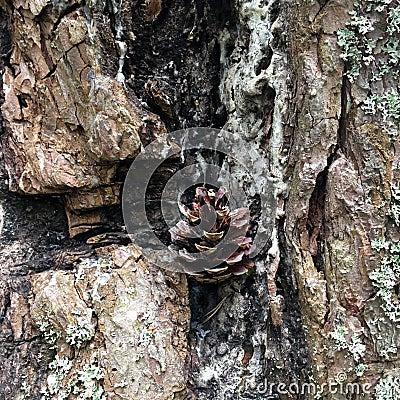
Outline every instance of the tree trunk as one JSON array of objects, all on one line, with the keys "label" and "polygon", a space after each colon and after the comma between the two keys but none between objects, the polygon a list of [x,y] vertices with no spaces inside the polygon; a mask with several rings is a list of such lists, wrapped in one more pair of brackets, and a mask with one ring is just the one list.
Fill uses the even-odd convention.
[{"label": "tree trunk", "polygon": [[[399,399],[399,252],[398,124],[400,115],[398,52],[400,8],[395,1],[364,1],[228,0],[62,1],[0,0],[1,43],[1,140],[2,146],[0,191],[1,273],[0,399],[336,399]],[[259,192],[247,194],[253,223],[261,229],[260,212],[267,214],[265,247],[256,255],[254,272],[217,283],[202,283],[187,275],[158,268],[142,255],[147,252],[128,237],[121,211],[121,188],[130,166],[143,147],[175,130],[201,126],[221,128],[240,136],[251,159],[250,173],[232,166],[232,174],[245,189],[254,180]],[[182,164],[174,158],[160,168],[148,190],[154,196]],[[161,220],[157,206],[150,206],[149,213],[157,228]]]}]

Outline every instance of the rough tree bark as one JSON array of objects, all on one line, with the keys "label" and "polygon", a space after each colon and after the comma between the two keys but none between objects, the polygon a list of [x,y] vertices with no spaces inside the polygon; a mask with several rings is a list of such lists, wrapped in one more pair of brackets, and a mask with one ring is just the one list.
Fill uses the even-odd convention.
[{"label": "rough tree bark", "polygon": [[[1,140],[2,146],[0,196],[1,272],[0,399],[314,399],[400,399],[398,387],[384,397],[378,393],[399,371],[399,316],[390,318],[371,276],[398,239],[396,183],[399,150],[396,137],[387,133],[390,123],[379,114],[370,117],[362,107],[371,92],[384,93],[395,87],[395,77],[388,71],[381,85],[372,83],[367,65],[356,79],[349,79],[338,42],[337,34],[351,19],[352,1],[243,0],[164,0],[128,1],[0,0],[1,43]],[[273,232],[265,252],[258,257],[253,275],[216,284],[201,284],[186,276],[151,267],[124,231],[120,201],[122,184],[129,166],[142,147],[168,131],[195,126],[212,126],[240,134],[254,155],[254,162],[268,165],[268,174],[254,172],[256,182],[272,181],[274,189],[266,208],[273,221]],[[301,393],[290,383],[321,385],[331,383],[371,384],[368,394],[325,389],[320,393]],[[377,8],[371,15],[377,26],[375,57],[384,59],[385,23]],[[399,270],[390,259],[386,264],[394,276],[390,301],[397,302]],[[224,299],[220,310],[204,324],[204,316]],[[383,244],[380,252],[371,243],[381,237],[392,240]],[[158,180],[164,180],[166,172],[161,170]]]}]

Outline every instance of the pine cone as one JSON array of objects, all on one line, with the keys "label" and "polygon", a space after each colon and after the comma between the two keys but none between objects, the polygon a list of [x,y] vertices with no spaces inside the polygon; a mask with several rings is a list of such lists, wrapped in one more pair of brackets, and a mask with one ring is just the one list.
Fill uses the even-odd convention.
[{"label": "pine cone", "polygon": [[[216,192],[212,189],[208,189],[204,187],[197,187],[194,201],[191,203],[190,207],[178,202],[179,210],[186,219],[180,221],[170,230],[171,240],[174,245],[171,249],[177,252],[183,262],[186,272],[194,276],[197,280],[205,282],[214,282],[226,279],[233,275],[243,275],[255,265],[248,257],[253,249],[251,237],[246,236],[249,227],[250,217],[250,210],[246,207],[240,208],[230,211],[228,202],[229,194],[223,186]],[[200,253],[206,254],[212,262],[210,267],[203,267],[197,256]]]}]

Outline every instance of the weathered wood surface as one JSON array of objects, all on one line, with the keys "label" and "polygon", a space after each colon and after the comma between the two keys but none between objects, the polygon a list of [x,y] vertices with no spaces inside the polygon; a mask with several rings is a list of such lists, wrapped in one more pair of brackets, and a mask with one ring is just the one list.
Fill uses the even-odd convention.
[{"label": "weathered wood surface", "polygon": [[[345,378],[344,383],[375,384],[386,374],[398,375],[399,328],[384,313],[369,275],[379,265],[380,257],[370,242],[385,233],[397,240],[399,231],[388,218],[392,184],[397,182],[398,144],[384,132],[385,121],[367,117],[360,106],[371,88],[366,80],[351,82],[346,77],[336,32],[344,27],[354,3],[348,0],[316,1],[121,1],[0,1],[2,90],[1,95],[2,149],[0,199],[1,268],[0,399],[60,399],[70,389],[70,399],[105,397],[109,399],[163,399],[184,398],[213,399],[262,398],[266,382],[283,384],[311,382],[321,384]],[[255,173],[254,179],[274,181],[274,201],[264,205],[274,221],[273,235],[252,276],[214,285],[201,284],[148,266],[136,246],[127,244],[120,209],[121,186],[129,163],[149,141],[172,130],[193,126],[219,126],[241,135],[255,156],[254,163],[267,162],[270,176]],[[360,359],[345,346],[341,351],[331,334],[344,326],[349,347],[354,334],[361,342]],[[314,398],[303,394],[276,393],[270,399]],[[325,394],[323,399],[361,399],[362,395]],[[204,325],[201,321],[223,298],[221,310]],[[232,171],[240,181],[242,171]],[[122,235],[100,236],[111,231]],[[90,385],[88,397],[80,397]],[[367,370],[358,376],[361,364]]]}]

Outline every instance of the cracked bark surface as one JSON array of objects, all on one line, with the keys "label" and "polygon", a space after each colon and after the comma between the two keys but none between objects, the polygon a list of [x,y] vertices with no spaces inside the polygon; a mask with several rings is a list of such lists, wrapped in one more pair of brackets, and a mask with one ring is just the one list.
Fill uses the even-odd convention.
[{"label": "cracked bark surface", "polygon": [[[356,364],[352,359],[334,351],[329,343],[329,335],[337,325],[345,325],[350,332],[363,335],[366,351],[365,362],[369,367],[360,381],[374,384],[384,372],[395,371],[398,367],[398,346],[396,329],[379,308],[375,292],[368,275],[379,262],[379,258],[371,248],[371,240],[388,227],[387,206],[382,203],[390,198],[390,185],[394,178],[393,166],[397,163],[396,147],[383,132],[379,122],[367,122],[359,106],[364,91],[356,84],[351,84],[343,77],[344,67],[335,48],[335,34],[348,17],[347,10],[352,8],[352,2],[328,2],[319,10],[310,3],[307,13],[298,8],[299,15],[309,15],[312,28],[302,39],[296,40],[296,46],[304,45],[296,51],[304,56],[294,66],[294,71],[306,70],[305,84],[297,96],[301,105],[296,114],[298,115],[291,140],[293,167],[290,174],[304,178],[299,180],[292,179],[291,192],[287,204],[287,235],[293,246],[294,271],[297,277],[302,308],[307,309],[305,323],[315,376],[322,382],[333,380],[340,373],[346,372],[353,381],[358,381],[348,366]],[[384,343],[397,349],[386,361],[379,357],[379,347]],[[381,325],[383,335],[378,339],[376,328],[370,329],[380,317],[386,322]],[[347,398],[336,394],[325,398]],[[376,307],[374,320],[371,311],[372,307]],[[306,40],[315,34],[316,39]],[[301,19],[292,21],[301,24]],[[326,108],[319,110],[315,105]]]},{"label": "cracked bark surface", "polygon": [[[368,275],[379,263],[379,257],[371,248],[371,241],[384,231],[399,236],[388,220],[387,213],[398,162],[398,145],[383,132],[382,121],[367,120],[359,106],[369,89],[347,80],[335,33],[345,25],[354,2],[346,0],[317,1],[275,0],[239,1],[184,0],[162,1],[0,1],[0,21],[3,33],[0,42],[1,106],[0,265],[0,360],[4,367],[0,375],[0,399],[75,399],[84,392],[87,368],[100,367],[101,376],[92,379],[92,397],[103,390],[107,399],[294,399],[313,399],[314,395],[278,393],[276,384],[328,383],[345,373],[348,383],[376,383],[384,374],[399,371],[399,329],[385,316]],[[223,127],[242,136],[254,156],[254,177],[261,195],[259,206],[267,208],[273,234],[257,261],[254,274],[210,285],[150,266],[124,232],[120,208],[121,185],[128,168],[141,147],[168,131],[193,126]],[[337,350],[330,334],[339,326],[346,326],[350,335],[358,334],[366,348],[362,362],[367,368],[361,378],[353,372],[358,362],[345,350]],[[329,394],[326,390],[322,399],[363,399],[362,394]],[[162,183],[177,165],[167,166],[155,178]],[[237,168],[231,173],[245,185],[249,182]],[[219,304],[219,311],[204,323],[206,314]],[[384,359],[381,352],[386,348],[397,348]],[[159,210],[151,210],[155,219]]]}]

